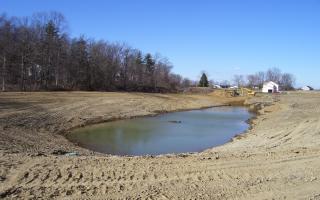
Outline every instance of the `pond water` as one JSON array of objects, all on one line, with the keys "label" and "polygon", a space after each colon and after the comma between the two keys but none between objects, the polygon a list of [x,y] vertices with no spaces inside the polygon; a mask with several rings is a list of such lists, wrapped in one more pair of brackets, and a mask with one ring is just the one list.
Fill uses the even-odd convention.
[{"label": "pond water", "polygon": [[145,117],[104,123],[80,128],[73,131],[67,136],[70,141],[74,142],[83,147],[95,151],[109,154],[120,155],[155,155],[171,153],[196,152],[202,151],[206,149],[226,143],[237,134],[245,132],[250,126],[245,122],[253,116],[245,107],[215,107],[207,109],[187,111],[171,113],[150,117]]}]

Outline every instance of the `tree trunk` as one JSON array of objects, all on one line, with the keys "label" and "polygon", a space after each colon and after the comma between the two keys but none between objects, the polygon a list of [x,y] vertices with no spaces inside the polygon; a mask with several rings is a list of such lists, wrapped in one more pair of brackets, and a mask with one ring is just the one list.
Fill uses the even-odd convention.
[{"label": "tree trunk", "polygon": [[59,62],[60,58],[60,54],[58,51],[57,62],[56,69],[55,80],[55,84],[56,88],[58,88],[59,80],[59,67],[60,63]]},{"label": "tree trunk", "polygon": [[22,54],[21,59],[21,87],[22,91],[25,91],[25,84],[24,81],[25,83],[25,79],[24,64],[24,57]]},{"label": "tree trunk", "polygon": [[46,72],[46,77],[44,78],[46,78],[45,82],[46,80],[45,87],[47,90],[48,88],[50,76],[51,60],[51,57],[49,56],[48,55],[48,60]]},{"label": "tree trunk", "polygon": [[3,56],[3,62],[2,77],[2,91],[5,91],[5,76],[6,72],[5,74],[6,68],[6,58],[7,57]]}]

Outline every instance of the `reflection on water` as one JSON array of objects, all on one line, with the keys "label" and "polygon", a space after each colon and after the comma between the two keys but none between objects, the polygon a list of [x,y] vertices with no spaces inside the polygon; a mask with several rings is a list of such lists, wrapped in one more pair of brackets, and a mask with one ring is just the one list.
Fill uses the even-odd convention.
[{"label": "reflection on water", "polygon": [[165,114],[153,117],[146,117],[105,123],[81,128],[74,131],[68,135],[69,140],[77,143],[81,146],[96,151],[110,154],[121,155],[155,155],[169,153],[197,152],[226,143],[237,134],[244,132],[250,126],[245,122],[252,116],[244,107],[218,107],[201,110],[196,110],[172,113]]}]

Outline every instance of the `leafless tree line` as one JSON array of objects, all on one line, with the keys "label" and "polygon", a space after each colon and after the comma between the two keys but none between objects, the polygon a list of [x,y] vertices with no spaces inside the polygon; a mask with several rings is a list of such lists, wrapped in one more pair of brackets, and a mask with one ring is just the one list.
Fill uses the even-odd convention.
[{"label": "leafless tree line", "polygon": [[245,86],[248,87],[253,88],[257,87],[261,89],[262,88],[264,83],[268,81],[272,81],[276,83],[278,83],[282,90],[290,90],[294,89],[295,81],[295,76],[289,73],[282,73],[280,69],[276,68],[272,68],[263,73],[263,71],[252,74],[246,76],[240,75],[235,75],[233,80],[234,84],[241,87]]},{"label": "leafless tree line", "polygon": [[0,74],[2,91],[15,90],[26,91],[49,90],[91,90],[112,91],[121,90],[125,91],[166,92],[175,91],[182,86],[188,84],[188,79],[184,80],[181,76],[171,72],[172,64],[165,58],[158,55],[144,54],[139,50],[132,48],[126,44],[116,43],[112,43],[105,41],[97,41],[93,39],[87,39],[83,36],[78,38],[70,38],[66,30],[67,25],[64,16],[59,13],[53,12],[49,13],[41,13],[35,14],[31,17],[19,18],[14,17],[9,18],[4,14],[0,16],[0,59],[1,67]]}]

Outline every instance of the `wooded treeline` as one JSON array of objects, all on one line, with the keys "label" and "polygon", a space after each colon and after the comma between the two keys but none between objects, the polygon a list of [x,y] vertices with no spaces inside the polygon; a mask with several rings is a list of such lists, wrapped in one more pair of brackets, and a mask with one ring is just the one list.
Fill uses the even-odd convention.
[{"label": "wooded treeline", "polygon": [[144,54],[139,50],[132,48],[126,44],[116,43],[112,43],[101,40],[87,39],[84,37],[74,38],[70,38],[65,28],[67,24],[63,15],[56,12],[42,13],[35,14],[31,17],[19,18],[13,17],[9,18],[4,14],[0,16],[0,45],[1,89],[4,91],[17,90],[26,91],[49,90],[90,90],[113,91],[119,90],[128,91],[159,92],[165,92],[176,91],[184,82],[181,76],[171,72],[172,66],[168,60],[158,55]]}]

